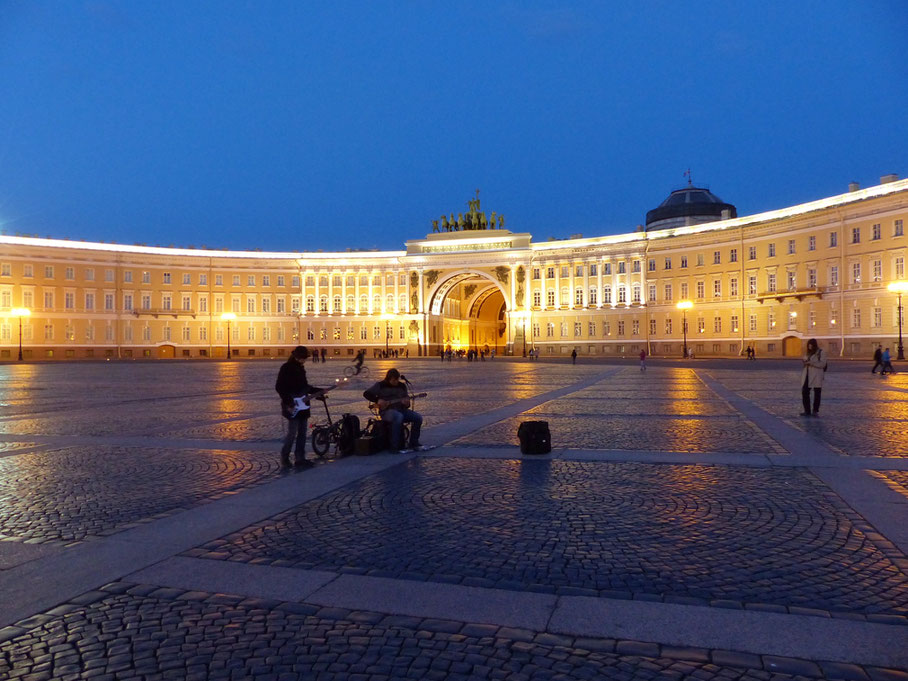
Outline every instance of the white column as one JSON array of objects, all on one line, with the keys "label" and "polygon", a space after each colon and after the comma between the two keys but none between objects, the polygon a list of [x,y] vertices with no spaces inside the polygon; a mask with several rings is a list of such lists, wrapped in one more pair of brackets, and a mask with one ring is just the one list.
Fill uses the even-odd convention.
[{"label": "white column", "polygon": [[600,258],[598,263],[597,272],[597,285],[598,289],[597,294],[597,308],[602,308],[603,302],[603,271],[605,262],[604,258]]}]

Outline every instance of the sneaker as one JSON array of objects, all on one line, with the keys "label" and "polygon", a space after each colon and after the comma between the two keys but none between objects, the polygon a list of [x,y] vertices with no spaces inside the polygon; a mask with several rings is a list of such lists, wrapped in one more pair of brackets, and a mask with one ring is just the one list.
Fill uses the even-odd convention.
[{"label": "sneaker", "polygon": [[811,412],[802,412],[800,415],[804,417],[809,417],[811,416]]},{"label": "sneaker", "polygon": [[289,456],[282,456],[280,460],[280,464],[282,468],[287,468],[291,467],[291,462]]},{"label": "sneaker", "polygon": [[305,459],[296,459],[294,465],[295,468],[305,470],[313,467],[314,465],[312,462]]}]

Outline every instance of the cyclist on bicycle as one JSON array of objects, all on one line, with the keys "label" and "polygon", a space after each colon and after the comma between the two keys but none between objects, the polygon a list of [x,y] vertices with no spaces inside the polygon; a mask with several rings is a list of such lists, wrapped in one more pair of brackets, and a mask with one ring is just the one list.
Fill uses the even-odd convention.
[{"label": "cyclist on bicycle", "polygon": [[411,423],[410,441],[407,445],[407,450],[420,449],[419,437],[423,418],[419,413],[410,409],[410,402],[408,388],[401,380],[401,374],[395,367],[388,370],[384,380],[378,382],[362,393],[366,399],[377,404],[381,420],[390,422],[390,452],[401,452],[404,444],[402,440],[402,426],[404,422]]},{"label": "cyclist on bicycle", "polygon": [[360,350],[356,355],[354,361],[355,373],[356,375],[360,374],[365,358],[365,350]]}]

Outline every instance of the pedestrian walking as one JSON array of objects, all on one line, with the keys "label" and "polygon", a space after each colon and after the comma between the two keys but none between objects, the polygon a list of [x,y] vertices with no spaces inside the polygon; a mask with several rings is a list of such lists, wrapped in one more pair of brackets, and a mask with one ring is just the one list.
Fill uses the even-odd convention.
[{"label": "pedestrian walking", "polygon": [[889,348],[884,349],[881,354],[881,358],[882,368],[880,373],[883,375],[887,373],[891,374],[894,373],[891,361],[891,356]]},{"label": "pedestrian walking", "polygon": [[640,355],[640,371],[645,373],[646,369],[646,360],[647,354],[645,350],[641,350]]},{"label": "pedestrian walking", "polygon": [[871,373],[876,373],[877,368],[881,368],[881,374],[884,370],[883,359],[882,346],[878,345],[873,354],[874,365]]},{"label": "pedestrian walking", "polygon": [[576,364],[577,353],[576,349],[577,348],[573,349],[571,354],[572,364]]},{"label": "pedestrian walking", "polygon": [[[807,344],[807,353],[802,361],[803,367],[801,380],[803,411],[801,415],[808,417],[813,416],[817,418],[821,400],[821,393],[826,371],[828,365],[826,355],[819,347],[816,339],[810,339]],[[811,389],[813,393],[813,403],[811,408]]]}]

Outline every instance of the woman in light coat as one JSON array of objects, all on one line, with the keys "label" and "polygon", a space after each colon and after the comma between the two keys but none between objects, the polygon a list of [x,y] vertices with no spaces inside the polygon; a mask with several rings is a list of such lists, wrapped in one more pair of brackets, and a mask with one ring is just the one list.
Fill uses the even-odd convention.
[{"label": "woman in light coat", "polygon": [[[807,353],[803,360],[803,368],[801,380],[803,409],[802,416],[817,416],[821,400],[821,392],[827,366],[826,354],[820,349],[815,339],[810,339],[807,344]],[[813,390],[813,408],[811,413],[810,391]]]}]

